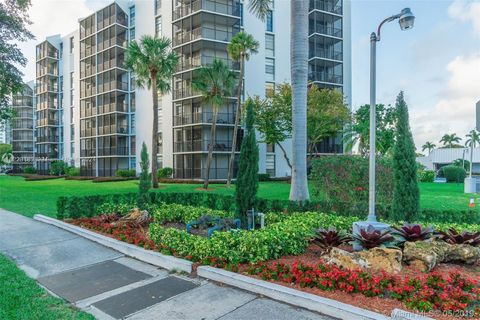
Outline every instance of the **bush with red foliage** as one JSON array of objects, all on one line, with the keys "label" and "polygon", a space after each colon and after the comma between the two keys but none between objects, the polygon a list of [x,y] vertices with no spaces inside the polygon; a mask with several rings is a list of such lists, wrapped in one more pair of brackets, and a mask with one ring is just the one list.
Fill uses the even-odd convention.
[{"label": "bush with red foliage", "polygon": [[405,276],[393,275],[382,272],[374,274],[358,269],[350,270],[321,262],[316,265],[306,264],[296,261],[292,264],[276,263],[271,264],[263,262],[252,265],[248,268],[248,274],[260,276],[264,280],[271,280],[291,284],[295,284],[301,287],[317,288],[327,291],[338,290],[349,293],[360,293],[368,297],[376,296],[393,298],[405,303],[408,308],[421,311],[439,310],[444,311],[458,311],[471,310],[473,315],[480,315],[480,307],[477,302],[480,298],[480,289],[478,281],[464,276],[457,272],[453,272],[447,275],[442,275],[434,272],[412,278]]}]

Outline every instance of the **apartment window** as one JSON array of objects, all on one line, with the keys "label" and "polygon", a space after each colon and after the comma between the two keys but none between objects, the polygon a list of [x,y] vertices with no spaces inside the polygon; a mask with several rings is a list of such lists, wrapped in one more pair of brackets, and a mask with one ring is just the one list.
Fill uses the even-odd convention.
[{"label": "apartment window", "polygon": [[275,84],[271,82],[266,82],[265,87],[265,95],[268,96],[273,94],[275,89]]},{"label": "apartment window", "polygon": [[130,23],[130,25],[131,27],[135,25],[135,6],[131,6],[129,9]]},{"label": "apartment window", "polygon": [[270,153],[274,153],[275,151],[275,144],[267,144],[266,147],[266,152]]},{"label": "apartment window", "polygon": [[135,38],[135,28],[131,28],[130,31],[130,40],[136,39]]},{"label": "apartment window", "polygon": [[70,54],[73,54],[74,46],[74,37],[71,37],[70,40]]},{"label": "apartment window", "polygon": [[74,104],[74,72],[71,72],[70,75],[70,106],[73,106]]},{"label": "apartment window", "polygon": [[275,155],[273,154],[267,154],[266,157],[266,173],[270,175],[268,176],[275,176]]},{"label": "apartment window", "polygon": [[266,56],[270,57],[274,57],[275,55],[274,36],[273,34],[266,34],[265,43],[265,52]]},{"label": "apartment window", "polygon": [[155,36],[157,37],[161,36],[162,30],[162,25],[161,16],[155,18]]},{"label": "apartment window", "polygon": [[136,129],[136,127],[135,114],[131,114],[131,132],[134,133]]},{"label": "apartment window", "polygon": [[60,43],[59,54],[59,59],[62,59],[63,55],[63,43],[64,42]]},{"label": "apartment window", "polygon": [[239,6],[240,23],[240,26],[243,27],[244,23],[244,16],[243,3],[240,3]]},{"label": "apartment window", "polygon": [[265,61],[265,66],[266,80],[269,81],[275,81],[275,60],[271,58],[266,58]]},{"label": "apartment window", "polygon": [[266,17],[266,31],[271,32],[273,32],[273,14],[272,10],[268,10]]},{"label": "apartment window", "polygon": [[161,0],[155,0],[155,15],[159,15],[160,14],[161,6]]}]

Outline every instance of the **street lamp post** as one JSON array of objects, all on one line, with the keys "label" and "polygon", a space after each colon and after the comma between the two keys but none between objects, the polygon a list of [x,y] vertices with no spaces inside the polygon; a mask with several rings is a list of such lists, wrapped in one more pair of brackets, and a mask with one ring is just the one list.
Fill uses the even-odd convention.
[{"label": "street lamp post", "polygon": [[[386,22],[390,22],[398,19],[401,30],[407,30],[413,28],[415,18],[410,9],[411,8],[403,8],[400,13],[392,16],[383,20],[378,27],[377,33],[373,32],[370,37],[371,46],[370,53],[370,115],[369,156],[369,209],[367,221],[357,222],[353,223],[353,233],[359,233],[360,229],[372,226],[379,231],[390,227],[388,225],[378,222],[375,211],[376,196],[375,185],[376,179],[375,175],[376,161],[376,43],[380,41],[380,34],[381,28]],[[356,249],[361,249],[361,247],[357,247]]]}]

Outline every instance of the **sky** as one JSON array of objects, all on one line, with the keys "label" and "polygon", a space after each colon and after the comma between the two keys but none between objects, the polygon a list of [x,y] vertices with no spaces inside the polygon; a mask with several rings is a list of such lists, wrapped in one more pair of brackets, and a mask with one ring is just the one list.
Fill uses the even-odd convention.
[{"label": "sky", "polygon": [[[397,22],[386,23],[382,28],[382,39],[377,45],[377,103],[394,104],[397,94],[403,89],[410,112],[410,122],[415,142],[419,150],[427,140],[439,144],[440,137],[446,133],[455,133],[462,137],[475,126],[475,104],[480,98],[480,0],[352,0],[352,106],[355,111],[359,106],[369,103],[369,37],[383,19],[399,12],[405,7],[410,7],[416,17],[414,29],[401,31]],[[35,75],[34,57],[36,44],[47,36],[57,34],[67,34],[78,28],[78,19],[86,16],[111,2],[110,0],[33,0],[30,15],[33,24],[29,27],[38,40],[19,45],[30,62],[24,70],[26,80],[32,80]]]}]

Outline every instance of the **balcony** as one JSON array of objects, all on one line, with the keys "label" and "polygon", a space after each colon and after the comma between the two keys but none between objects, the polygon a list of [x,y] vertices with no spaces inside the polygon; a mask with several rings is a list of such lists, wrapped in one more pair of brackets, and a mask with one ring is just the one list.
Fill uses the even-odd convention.
[{"label": "balcony", "polygon": [[[211,124],[212,122],[213,112],[198,112],[200,113],[189,114],[181,116],[174,116],[174,125],[176,126],[206,123]],[[217,120],[217,124],[227,124],[231,125],[235,123],[235,113],[218,113]]]},{"label": "balcony", "polygon": [[98,156],[116,156],[114,155],[121,156],[129,156],[128,147],[105,147],[103,148],[98,148]]},{"label": "balcony", "polygon": [[330,26],[321,25],[317,25],[315,26],[311,26],[309,29],[309,35],[316,33],[335,37],[340,38],[342,37],[342,30],[343,29]]},{"label": "balcony", "polygon": [[58,120],[48,119],[39,119],[35,122],[37,123],[37,127],[40,126],[57,126],[59,125],[59,121]]},{"label": "balcony", "polygon": [[[198,151],[203,152],[207,152],[210,145],[211,140],[192,140],[194,141],[180,142],[174,142],[174,152],[196,152]],[[218,152],[230,152],[232,147],[232,140],[216,140],[213,147],[213,151]],[[239,151],[240,147],[237,143],[237,151]]]},{"label": "balcony", "polygon": [[176,46],[192,41],[202,38],[206,39],[226,42],[230,42],[231,39],[236,32],[232,32],[220,30],[212,28],[204,27],[199,27],[190,31],[186,31],[179,33],[175,34],[173,41],[173,45]]},{"label": "balcony", "polygon": [[59,141],[59,137],[57,136],[40,136],[36,138],[36,143],[55,143]]},{"label": "balcony", "polygon": [[342,2],[341,0],[310,0],[309,11],[315,10],[319,10],[327,12],[334,13],[340,15],[343,13]]},{"label": "balcony", "polygon": [[[174,177],[177,179],[204,179],[206,172],[206,168],[174,168]],[[209,179],[227,179],[228,172],[228,168],[211,168],[209,174]],[[233,177],[236,177],[238,169],[234,168],[233,173]]]},{"label": "balcony", "polygon": [[201,94],[201,93],[195,90],[194,91],[191,87],[187,87],[185,88],[173,90],[173,98],[174,100],[186,98],[194,96],[200,96]]},{"label": "balcony", "polygon": [[197,0],[188,5],[183,5],[174,9],[173,16],[173,20],[177,20],[188,15],[199,11],[204,10],[227,15],[235,16],[240,17],[240,8],[238,4],[227,4],[215,1],[203,0]]},{"label": "balcony", "polygon": [[96,150],[94,149],[82,149],[80,152],[80,156],[83,157],[95,157],[96,155]]},{"label": "balcony", "polygon": [[240,67],[239,63],[227,58],[218,57],[214,56],[206,55],[196,55],[189,58],[184,58],[179,60],[176,71],[179,72],[191,69],[200,67],[203,65],[207,65],[213,63],[214,60],[217,59],[222,61],[230,67],[228,68],[235,70],[239,70]]},{"label": "balcony", "polygon": [[328,73],[322,72],[309,72],[308,77],[309,80],[315,82],[323,82],[337,84],[343,84],[343,77],[340,75],[336,75]]},{"label": "balcony", "polygon": [[58,152],[37,152],[35,155],[36,158],[45,158],[55,160],[53,159],[58,159]]},{"label": "balcony", "polygon": [[327,49],[319,49],[311,48],[310,46],[309,55],[309,59],[316,58],[322,58],[334,60],[343,61],[343,53],[340,51],[331,50]]}]

